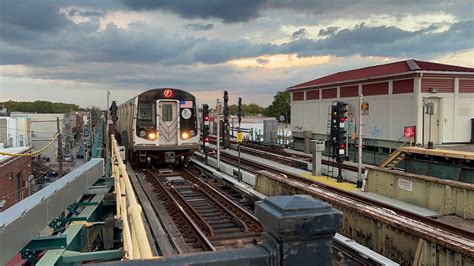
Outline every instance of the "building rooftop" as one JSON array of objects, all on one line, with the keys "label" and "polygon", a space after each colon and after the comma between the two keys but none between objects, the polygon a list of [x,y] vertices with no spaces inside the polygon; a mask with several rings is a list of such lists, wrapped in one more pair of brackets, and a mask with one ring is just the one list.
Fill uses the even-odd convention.
[{"label": "building rooftop", "polygon": [[288,90],[293,90],[323,85],[327,85],[344,82],[394,75],[401,74],[410,74],[410,72],[423,71],[450,72],[465,72],[474,74],[474,68],[450,65],[411,59],[385,64],[373,66],[346,71],[339,72],[289,87]]},{"label": "building rooftop", "polygon": [[[3,152],[13,154],[20,154],[25,152],[32,148],[28,147],[11,147],[9,148],[0,148],[0,152]],[[6,161],[8,159],[12,158],[12,156],[4,155],[0,155],[0,162]]]}]

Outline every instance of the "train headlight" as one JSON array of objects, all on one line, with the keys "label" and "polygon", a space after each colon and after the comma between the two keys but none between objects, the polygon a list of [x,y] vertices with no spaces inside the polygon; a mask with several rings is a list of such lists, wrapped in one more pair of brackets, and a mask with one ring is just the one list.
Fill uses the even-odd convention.
[{"label": "train headlight", "polygon": [[183,132],[181,136],[182,139],[184,140],[189,138],[190,137],[189,133],[185,132]]},{"label": "train headlight", "polygon": [[157,136],[158,135],[154,132],[149,132],[147,137],[148,139],[153,141],[156,140]]},{"label": "train headlight", "polygon": [[145,130],[141,130],[139,133],[140,138],[141,137],[145,137],[146,135],[146,131]]}]

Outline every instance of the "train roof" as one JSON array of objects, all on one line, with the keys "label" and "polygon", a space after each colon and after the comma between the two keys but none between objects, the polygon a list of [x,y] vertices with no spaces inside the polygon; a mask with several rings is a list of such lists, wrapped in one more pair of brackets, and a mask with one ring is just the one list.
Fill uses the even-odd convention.
[{"label": "train roof", "polygon": [[[175,99],[191,99],[189,98],[195,99],[194,95],[186,91],[174,88],[155,88],[143,92],[137,95],[132,98],[121,104],[119,105],[122,105],[129,102],[134,101],[135,98],[138,97],[142,100],[148,100],[164,98]],[[164,92],[167,90],[171,90],[171,95],[167,97],[164,96]]]}]

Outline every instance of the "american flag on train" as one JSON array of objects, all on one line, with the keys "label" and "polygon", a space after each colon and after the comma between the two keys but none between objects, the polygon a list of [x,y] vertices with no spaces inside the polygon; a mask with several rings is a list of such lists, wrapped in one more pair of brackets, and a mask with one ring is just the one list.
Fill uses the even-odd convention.
[{"label": "american flag on train", "polygon": [[193,101],[180,101],[180,108],[192,108],[193,106]]}]

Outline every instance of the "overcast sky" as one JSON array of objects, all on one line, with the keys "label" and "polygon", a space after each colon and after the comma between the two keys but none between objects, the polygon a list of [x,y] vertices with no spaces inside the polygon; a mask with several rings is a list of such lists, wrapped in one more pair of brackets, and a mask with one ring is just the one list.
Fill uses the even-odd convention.
[{"label": "overcast sky", "polygon": [[74,103],[84,107],[94,105],[105,107],[107,89],[111,90],[112,98],[120,103],[147,89],[162,87],[180,88],[194,93],[202,103],[213,103],[223,89],[228,89],[232,103],[240,96],[247,103],[254,102],[265,106],[272,102],[273,94],[290,86],[334,72],[410,58],[474,67],[474,5],[472,0],[449,1],[411,0],[223,0],[124,0],[120,1],[94,0],[67,1],[63,0],[0,0],[0,100],[45,100]]}]

